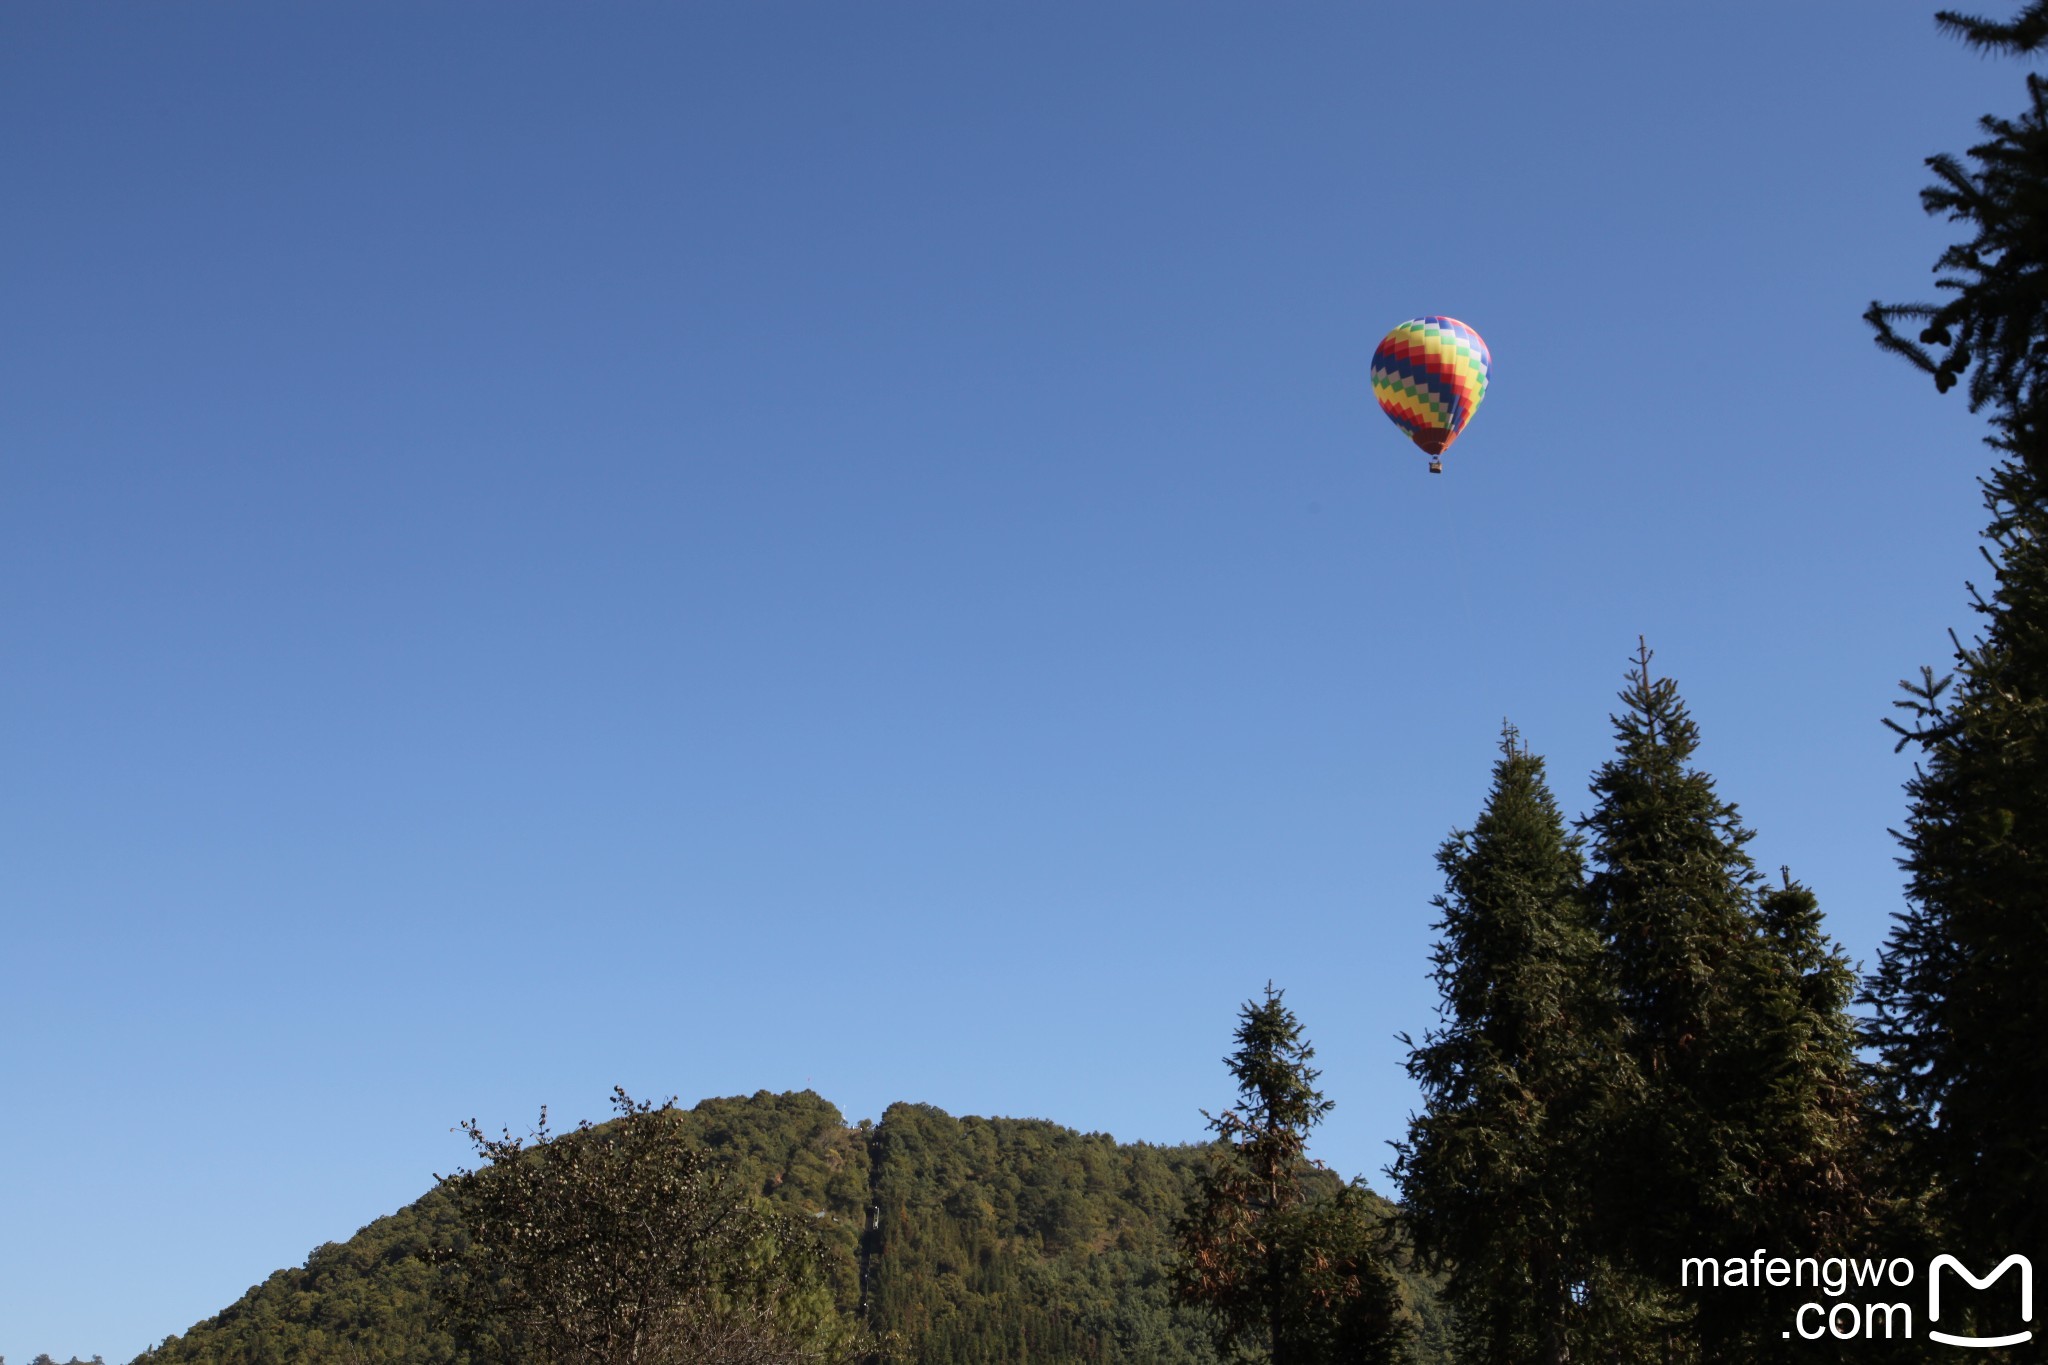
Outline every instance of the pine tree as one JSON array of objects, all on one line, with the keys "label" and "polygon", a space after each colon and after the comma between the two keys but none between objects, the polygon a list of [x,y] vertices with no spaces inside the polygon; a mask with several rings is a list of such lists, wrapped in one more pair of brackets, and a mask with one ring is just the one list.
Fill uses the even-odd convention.
[{"label": "pine tree", "polygon": [[[1956,681],[1926,674],[1908,702],[1917,720],[1903,740],[1921,746],[1924,761],[1907,787],[1911,808],[1902,834],[1909,911],[1899,916],[1867,991],[1878,1012],[1869,1032],[1885,1063],[1884,1075],[1908,1127],[1910,1167],[1929,1185],[1947,1240],[1979,1254],[2048,1254],[2048,1060],[2042,1048],[2048,1018],[2048,724],[2048,559],[2040,551],[2048,532],[2048,498],[2000,509],[1998,582],[1990,599],[1979,604],[1990,620],[1981,640],[1958,649]],[[2000,472],[2007,489],[2031,480],[2016,464]]]},{"label": "pine tree", "polygon": [[1588,1239],[1589,1170],[1599,1112],[1622,1081],[1614,1005],[1604,989],[1600,940],[1583,903],[1580,840],[1567,832],[1540,759],[1520,745],[1513,727],[1506,727],[1485,807],[1471,830],[1454,833],[1437,854],[1445,879],[1434,962],[1443,1026],[1411,1049],[1407,1070],[1422,1088],[1426,1112],[1413,1120],[1394,1169],[1417,1251],[1447,1277],[1445,1292],[1459,1319],[1460,1358],[1481,1365],[1556,1365],[1588,1357],[1593,1324],[1584,1308],[1592,1283],[1606,1279]]},{"label": "pine tree", "polygon": [[1762,1087],[1755,1093],[1757,1126],[1771,1139],[1761,1148],[1756,1189],[1757,1227],[1774,1245],[1803,1249],[1851,1249],[1870,1237],[1874,1212],[1870,1121],[1872,1097],[1858,1054],[1859,1030],[1848,1009],[1856,994],[1858,977],[1840,945],[1825,934],[1816,895],[1780,868],[1780,885],[1763,890],[1756,906],[1763,938],[1765,972],[1753,1010],[1751,1049]]},{"label": "pine tree", "polygon": [[1249,1349],[1278,1365],[1362,1365],[1398,1359],[1409,1335],[1382,1233],[1369,1215],[1361,1189],[1341,1185],[1306,1154],[1307,1136],[1334,1106],[1314,1087],[1320,1073],[1308,1065],[1314,1054],[1300,1023],[1269,982],[1263,1002],[1248,1002],[1241,1008],[1236,1051],[1225,1060],[1241,1092],[1239,1106],[1208,1118],[1220,1144],[1216,1160],[1200,1179],[1180,1231],[1176,1284],[1182,1300],[1210,1310],[1219,1351],[1227,1357]]},{"label": "pine tree", "polygon": [[[1971,589],[1983,632],[1967,646],[1957,640],[1953,675],[1908,684],[1900,743],[1920,750],[1902,842],[1908,902],[1866,987],[1890,1108],[1904,1140],[1904,1163],[1944,1245],[1975,1256],[2048,1255],[2048,1062],[2041,1045],[2048,1016],[2048,685],[2048,363],[2048,80],[2028,75],[2029,110],[2016,120],[1984,119],[1989,140],[1970,150],[1968,164],[1944,156],[1929,160],[1941,182],[1923,193],[1924,207],[1974,227],[1976,236],[1949,249],[1936,267],[1953,296],[1945,305],[1872,306],[1879,342],[1931,371],[1944,392],[1968,372],[1973,410],[1989,404],[1998,463],[1982,484],[1989,521],[1986,554],[1996,577],[1988,596]],[[1944,14],[1945,26],[1982,50],[2026,54],[2048,44],[2048,0],[2033,0],[2007,25]],[[1927,321],[1917,346],[1897,336],[1888,324],[1904,317]],[[1938,363],[1924,348],[1947,347]]]},{"label": "pine tree", "polygon": [[[2048,81],[2031,73],[2026,79],[2030,107],[2017,120],[1987,116],[1979,122],[1988,139],[1969,150],[1967,163],[1947,154],[1927,158],[1938,182],[1921,192],[1925,211],[1974,226],[1973,239],[1953,245],[1936,262],[1937,286],[1952,293],[1947,302],[1891,305],[1874,302],[1866,313],[1880,346],[1901,355],[1934,378],[1938,391],[1947,392],[1966,374],[1972,411],[1989,406],[2009,450],[2038,477],[2048,476],[2048,448],[2038,419],[2048,408],[2042,356],[2048,349]],[[2035,53],[2048,43],[2048,0],[2031,0],[2012,21],[2003,24],[1948,12],[1937,15],[1941,26],[1983,52],[2017,54]],[[1915,342],[1897,332],[1894,323],[1925,323]]]},{"label": "pine tree", "polygon": [[[1599,1241],[1646,1280],[1665,1282],[1683,1256],[1719,1255],[1767,1244],[1787,1255],[1822,1253],[1863,1235],[1863,1099],[1845,1007],[1852,977],[1838,949],[1824,937],[1812,893],[1789,882],[1767,893],[1745,848],[1753,836],[1707,774],[1690,765],[1700,736],[1672,681],[1653,676],[1646,646],[1628,677],[1615,725],[1619,752],[1594,775],[1595,811],[1580,823],[1591,835],[1596,868],[1587,885],[1641,1089],[1608,1120],[1606,1173],[1615,1183],[1594,1202],[1607,1218]],[[1681,1336],[1709,1359],[1769,1359],[1786,1349],[1769,1292],[1692,1294],[1693,1323]]]}]

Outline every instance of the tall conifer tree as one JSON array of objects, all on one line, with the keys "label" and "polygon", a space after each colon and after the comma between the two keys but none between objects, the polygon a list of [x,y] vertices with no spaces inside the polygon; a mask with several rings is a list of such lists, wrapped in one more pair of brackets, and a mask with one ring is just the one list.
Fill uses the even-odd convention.
[{"label": "tall conifer tree", "polygon": [[1240,1105],[1210,1119],[1221,1145],[1216,1160],[1200,1181],[1179,1231],[1178,1290],[1183,1300],[1210,1310],[1219,1351],[1233,1359],[1247,1352],[1278,1365],[1367,1365],[1401,1359],[1412,1329],[1402,1312],[1381,1229],[1375,1226],[1359,1189],[1339,1184],[1306,1155],[1307,1135],[1334,1106],[1314,1086],[1320,1073],[1308,1065],[1314,1054],[1299,1021],[1269,982],[1264,1000],[1243,1005],[1236,1034],[1237,1050],[1225,1061],[1239,1086]]},{"label": "tall conifer tree", "polygon": [[[1993,588],[1972,594],[1983,632],[1970,644],[1957,643],[1954,674],[1909,684],[1900,743],[1921,751],[1902,839],[1908,903],[1867,986],[1888,1094],[1906,1132],[1907,1169],[1917,1176],[1943,1243],[1977,1257],[2048,1256],[2048,1051],[2048,760],[2048,284],[2048,80],[2028,75],[2029,109],[2017,119],[1983,119],[1988,139],[1960,159],[1931,158],[1939,183],[1922,193],[1925,208],[1974,228],[1973,239],[1950,248],[1935,267],[1952,296],[1944,305],[1872,306],[1879,342],[1929,370],[1944,391],[1967,372],[1973,410],[1989,405],[1999,463],[1983,482]],[[1984,51],[2027,54],[2048,45],[2048,2],[2031,0],[2009,24],[1943,14],[1943,25]],[[1908,318],[1927,322],[1916,345],[1893,333],[1891,323]]]},{"label": "tall conifer tree", "polygon": [[1902,741],[1920,746],[1923,761],[1907,788],[1911,808],[1902,834],[1909,910],[1900,916],[1867,989],[1878,1011],[1870,1031],[1885,1063],[1883,1074],[1910,1133],[1911,1168],[1927,1183],[1946,1240],[1980,1255],[2048,1255],[2048,1050],[2048,691],[2048,496],[2022,489],[2035,479],[2015,462],[1988,481],[2000,561],[1992,594],[1978,603],[1988,622],[1980,639],[1957,650],[1954,680],[1925,674],[1908,699],[1915,721]]},{"label": "tall conifer tree", "polygon": [[1593,1345],[1615,1279],[1590,1245],[1588,1209],[1600,1114],[1625,1082],[1613,999],[1605,985],[1600,941],[1583,898],[1580,840],[1569,832],[1545,780],[1543,763],[1506,727],[1485,806],[1471,830],[1454,833],[1437,854],[1445,880],[1434,960],[1443,1026],[1411,1049],[1407,1070],[1421,1084],[1426,1112],[1412,1120],[1394,1169],[1417,1250],[1447,1277],[1445,1294],[1457,1316],[1461,1359],[1477,1365],[1547,1365],[1612,1356]]},{"label": "tall conifer tree", "polygon": [[[1624,709],[1615,719],[1619,752],[1594,775],[1595,811],[1580,824],[1592,835],[1596,869],[1587,884],[1641,1088],[1616,1114],[1608,1131],[1608,1194],[1594,1201],[1607,1220],[1601,1241],[1648,1280],[1669,1284],[1683,1256],[1728,1255],[1766,1243],[1783,1254],[1817,1253],[1861,1232],[1862,1098],[1845,1007],[1852,978],[1839,950],[1823,936],[1812,894],[1790,882],[1767,894],[1745,847],[1753,836],[1707,774],[1690,764],[1700,736],[1672,680],[1655,677],[1643,647],[1622,694]],[[1734,1295],[1693,1294],[1694,1324],[1680,1336],[1709,1359],[1769,1359],[1784,1350],[1779,1308],[1769,1292]]]}]

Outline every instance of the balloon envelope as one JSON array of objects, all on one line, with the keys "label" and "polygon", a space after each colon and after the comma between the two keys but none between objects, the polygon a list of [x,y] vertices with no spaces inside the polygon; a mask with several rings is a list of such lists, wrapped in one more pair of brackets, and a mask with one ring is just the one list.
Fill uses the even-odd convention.
[{"label": "balloon envelope", "polygon": [[1387,334],[1374,353],[1371,372],[1374,395],[1385,412],[1423,450],[1434,455],[1446,450],[1471,420],[1486,392],[1491,353],[1477,332],[1454,317],[1430,316],[1405,321]]}]

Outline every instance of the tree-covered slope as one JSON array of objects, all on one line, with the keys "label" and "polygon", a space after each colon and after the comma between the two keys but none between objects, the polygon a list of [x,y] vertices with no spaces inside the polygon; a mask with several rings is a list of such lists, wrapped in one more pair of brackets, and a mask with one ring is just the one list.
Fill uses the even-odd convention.
[{"label": "tree-covered slope", "polygon": [[[727,1167],[738,1187],[803,1218],[818,1235],[840,1310],[865,1321],[890,1365],[991,1365],[998,1362],[1128,1362],[1132,1365],[1199,1365],[1216,1360],[1201,1319],[1170,1299],[1165,1266],[1202,1148],[1128,1144],[1034,1120],[955,1118],[927,1105],[894,1104],[879,1124],[850,1127],[836,1108],[813,1093],[707,1100],[688,1115],[693,1135]],[[345,1243],[319,1246],[301,1267],[278,1271],[220,1313],[137,1358],[143,1365],[469,1365],[438,1316],[444,1277],[458,1272],[427,1254],[464,1236],[445,1197],[430,1191],[421,1200],[364,1228]],[[1430,1337],[1435,1308],[1427,1284],[1411,1277],[1404,1286]]]},{"label": "tree-covered slope", "polygon": [[924,1365],[977,1365],[1044,1360],[1156,1362],[1214,1360],[1201,1320],[1171,1303],[1164,1267],[1199,1149],[1118,1144],[1106,1135],[1082,1135],[1043,1121],[952,1117],[930,1106],[898,1104],[887,1110],[874,1139],[874,1228],[870,1239],[869,1322],[905,1344],[904,1357]]}]

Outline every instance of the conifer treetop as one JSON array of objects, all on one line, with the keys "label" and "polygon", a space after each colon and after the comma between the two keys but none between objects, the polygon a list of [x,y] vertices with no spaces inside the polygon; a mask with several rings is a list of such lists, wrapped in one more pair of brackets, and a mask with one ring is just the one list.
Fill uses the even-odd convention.
[{"label": "conifer treetop", "polygon": [[[1730,868],[1739,867],[1745,886],[1756,879],[1755,869],[1742,849],[1754,835],[1741,825],[1736,806],[1717,797],[1711,776],[1687,765],[1700,743],[1700,733],[1672,678],[1655,676],[1651,667],[1654,655],[1639,636],[1639,650],[1620,695],[1625,710],[1610,717],[1615,729],[1618,753],[1595,772],[1592,789],[1600,804],[1578,826],[1591,831],[1611,872],[1625,869],[1633,857],[1652,849],[1673,856],[1676,848],[1657,848],[1689,830],[1709,832],[1721,846],[1720,856]],[[1657,802],[1679,802],[1695,824],[1675,824],[1663,819],[1641,820]]]},{"label": "conifer treetop", "polygon": [[1239,1085],[1241,1104],[1219,1116],[1206,1116],[1219,1136],[1238,1142],[1252,1137],[1288,1149],[1271,1154],[1281,1167],[1301,1158],[1308,1130],[1322,1121],[1335,1106],[1314,1087],[1321,1073],[1307,1064],[1316,1055],[1298,1018],[1284,1006],[1284,992],[1267,982],[1263,1001],[1247,1001],[1240,1009],[1239,1025],[1233,1038],[1239,1046],[1224,1062]]}]

